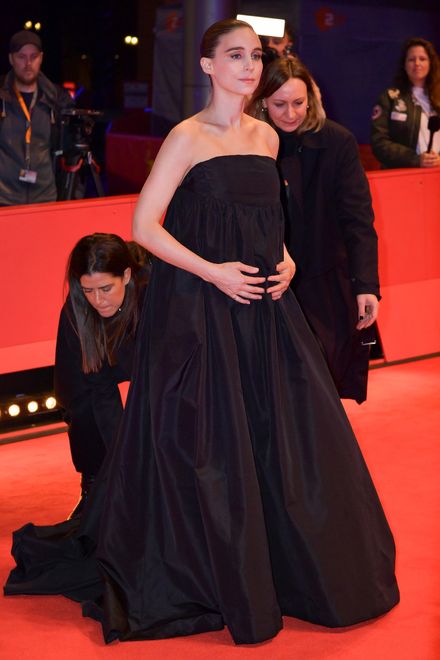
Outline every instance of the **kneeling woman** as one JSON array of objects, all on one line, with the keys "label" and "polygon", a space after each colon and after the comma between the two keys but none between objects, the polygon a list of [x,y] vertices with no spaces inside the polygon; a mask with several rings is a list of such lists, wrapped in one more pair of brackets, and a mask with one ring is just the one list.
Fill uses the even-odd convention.
[{"label": "kneeling woman", "polygon": [[73,464],[81,476],[81,497],[70,517],[79,516],[90,489],[101,466],[108,448],[118,428],[123,408],[118,383],[130,380],[134,342],[140,306],[148,274],[147,264],[148,254],[139,245],[127,243],[117,235],[96,233],[81,238],[74,248],[69,258],[66,277],[69,288],[69,294],[61,311],[57,339],[55,369],[55,393],[65,412]]}]

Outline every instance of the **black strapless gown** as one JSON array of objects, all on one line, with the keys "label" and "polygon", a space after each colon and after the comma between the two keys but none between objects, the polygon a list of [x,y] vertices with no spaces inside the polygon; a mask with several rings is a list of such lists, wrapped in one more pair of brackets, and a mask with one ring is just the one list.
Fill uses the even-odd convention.
[{"label": "black strapless gown", "polygon": [[[254,643],[273,637],[282,626],[282,614],[332,627],[349,625],[381,615],[398,603],[399,595],[394,573],[395,549],[393,539],[373,484],[323,358],[291,289],[276,303],[267,295],[247,306],[233,301],[212,285],[187,272],[156,259],[138,331],[134,374],[118,439],[95,497],[78,530],[69,522],[50,529],[28,525],[15,533],[14,552],[17,564],[6,586],[6,593],[63,593],[78,600],[94,599],[83,606],[86,614],[101,620],[106,641],[169,637],[219,629],[227,625],[236,643]],[[279,180],[274,161],[266,156],[219,156],[193,166],[174,195],[165,220],[166,229],[191,250],[213,262],[238,261],[258,266],[262,275],[274,274],[276,264],[282,260],[283,218],[279,200]]]}]

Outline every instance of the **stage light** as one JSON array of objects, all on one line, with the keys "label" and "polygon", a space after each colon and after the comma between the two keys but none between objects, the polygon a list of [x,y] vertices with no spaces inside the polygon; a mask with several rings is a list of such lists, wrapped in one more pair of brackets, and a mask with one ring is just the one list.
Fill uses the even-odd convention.
[{"label": "stage light", "polygon": [[48,396],[44,403],[47,409],[51,410],[55,408],[57,404],[57,402],[55,398],[51,396],[49,398]]},{"label": "stage light", "polygon": [[7,410],[10,417],[15,417],[19,415],[21,411],[20,407],[16,404],[13,404],[9,406]]},{"label": "stage light", "polygon": [[30,22],[29,20],[24,23],[24,28],[28,30],[31,29],[33,24],[31,20]]},{"label": "stage light", "polygon": [[40,22],[37,22],[36,24],[35,22],[34,29],[38,31],[42,28],[40,27],[42,27]]},{"label": "stage light", "polygon": [[4,438],[3,434],[27,433],[29,429],[34,429],[45,425],[58,424],[63,420],[63,410],[53,390],[53,368],[45,368],[40,371],[32,370],[10,375],[1,375],[0,382],[0,445]]},{"label": "stage light", "polygon": [[134,46],[138,45],[139,41],[138,37],[136,36],[127,35],[124,39],[125,44],[129,45]]},{"label": "stage light", "polygon": [[29,413],[33,413],[37,412],[39,407],[37,401],[33,400],[31,401],[29,401],[27,405],[27,409]]},{"label": "stage light", "polygon": [[282,37],[284,36],[285,28],[285,20],[283,19],[270,18],[266,17],[239,14],[235,17],[239,20],[242,20],[250,24],[256,33],[263,36]]}]

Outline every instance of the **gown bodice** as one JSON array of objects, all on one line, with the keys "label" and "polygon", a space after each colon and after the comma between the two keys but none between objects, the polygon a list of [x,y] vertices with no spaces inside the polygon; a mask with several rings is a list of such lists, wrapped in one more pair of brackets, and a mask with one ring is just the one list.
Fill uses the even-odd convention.
[{"label": "gown bodice", "polygon": [[278,205],[280,196],[279,185],[279,180],[274,159],[267,156],[249,154],[245,155],[228,155],[218,156],[199,162],[190,169],[182,181],[180,188],[202,196],[209,196],[227,203],[232,203],[255,206]]},{"label": "gown bodice", "polygon": [[[265,276],[276,273],[276,265],[283,259],[284,217],[280,200],[279,179],[275,160],[269,157],[249,154],[218,156],[198,163],[191,168],[176,191],[170,203],[163,225],[177,240],[203,258],[216,263],[238,261],[260,268],[260,274]],[[161,269],[173,268],[162,262]]]}]

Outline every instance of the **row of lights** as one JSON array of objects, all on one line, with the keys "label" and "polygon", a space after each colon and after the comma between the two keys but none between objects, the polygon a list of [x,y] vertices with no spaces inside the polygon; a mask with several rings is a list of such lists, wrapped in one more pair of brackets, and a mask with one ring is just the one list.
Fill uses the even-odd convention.
[{"label": "row of lights", "polygon": [[39,412],[46,412],[55,410],[58,405],[56,398],[50,395],[48,396],[44,396],[40,399],[34,398],[24,400],[17,398],[13,402],[7,403],[0,408],[0,418],[10,417],[11,418],[16,418],[22,415],[32,415]]},{"label": "row of lights", "polygon": [[29,20],[24,23],[24,29],[29,30],[33,28],[34,29],[37,31],[40,31],[42,27],[42,25],[40,22],[36,22],[34,25],[32,21]]}]

